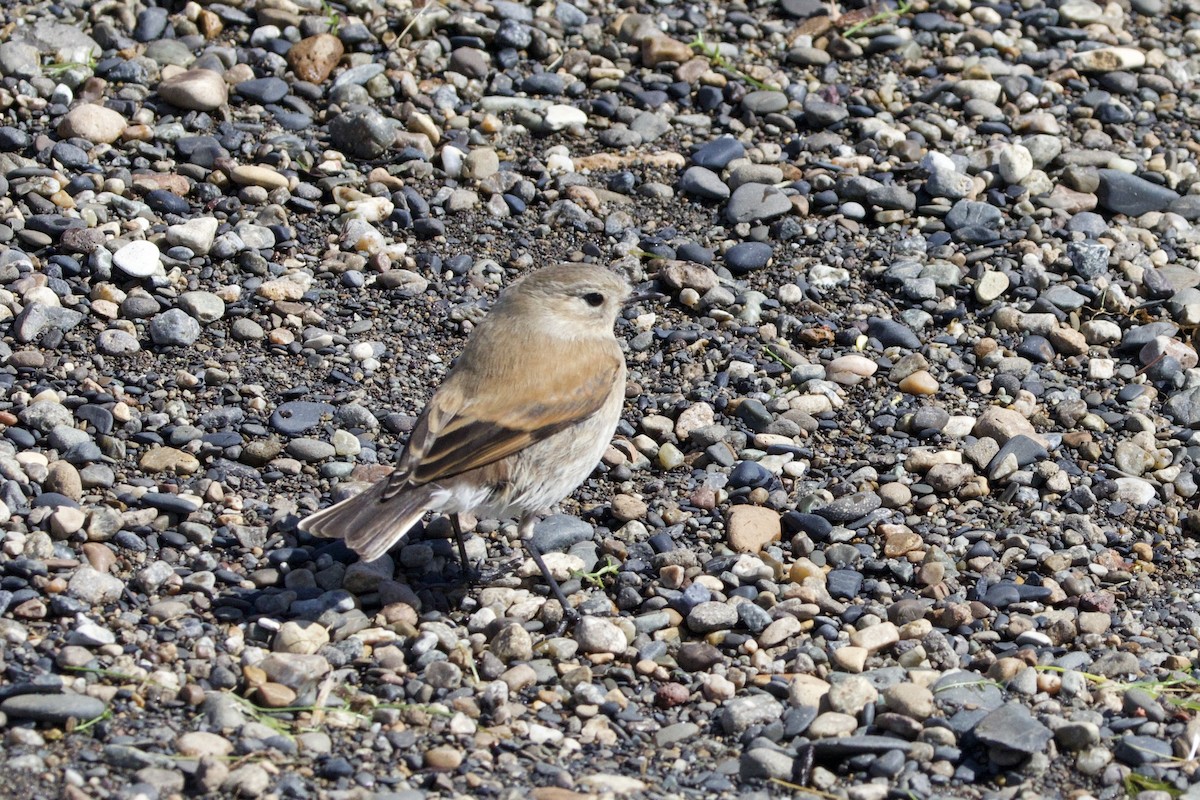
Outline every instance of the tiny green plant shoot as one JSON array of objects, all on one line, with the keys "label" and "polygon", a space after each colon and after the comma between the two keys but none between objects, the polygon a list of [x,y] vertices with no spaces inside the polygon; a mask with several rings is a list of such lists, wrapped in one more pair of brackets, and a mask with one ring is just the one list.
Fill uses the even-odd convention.
[{"label": "tiny green plant shoot", "polygon": [[95,57],[91,56],[87,62],[70,61],[54,62],[47,64],[44,68],[45,72],[52,77],[56,78],[74,69],[86,69],[94,71],[98,63]]},{"label": "tiny green plant shoot", "polygon": [[630,250],[629,254],[634,256],[642,260],[652,261],[659,260],[665,260],[664,257],[658,254],[649,252],[635,247]]},{"label": "tiny green plant shoot", "polygon": [[780,364],[788,370],[794,369],[796,365],[791,363],[779,353],[769,346],[764,346],[763,351],[764,355]]},{"label": "tiny green plant shoot", "polygon": [[708,59],[713,66],[731,73],[740,78],[759,90],[778,90],[778,87],[772,86],[752,77],[730,62],[720,51],[717,43],[710,43],[705,40],[702,33],[698,32],[693,40],[687,45],[700,55]]},{"label": "tiny green plant shoot", "polygon": [[1127,795],[1132,798],[1144,792],[1162,792],[1173,798],[1182,796],[1182,790],[1178,789],[1167,782],[1134,772],[1129,772],[1124,776],[1123,783]]},{"label": "tiny green plant shoot", "polygon": [[838,795],[826,792],[813,788],[800,785],[792,782],[777,778],[770,778],[770,783],[777,785],[795,792],[820,798],[824,800],[842,800],[841,795]]},{"label": "tiny green plant shoot", "polygon": [[322,11],[325,17],[328,27],[328,33],[337,37],[342,20],[341,14],[331,6],[327,0],[323,0],[322,5]]},{"label": "tiny green plant shoot", "polygon": [[[1122,692],[1137,689],[1145,692],[1155,698],[1162,698],[1172,706],[1183,711],[1200,712],[1200,681],[1193,678],[1179,677],[1161,680],[1144,680],[1128,682],[1118,681],[1093,673],[1080,672],[1079,674],[1090,683],[1110,686]],[[1067,671],[1065,668],[1051,665],[1038,665],[1033,668],[1038,671],[1063,673]]]},{"label": "tiny green plant shoot", "polygon": [[912,6],[911,0],[901,0],[895,9],[887,9],[876,14],[851,26],[844,31],[843,35],[846,39],[854,36],[869,27],[903,15],[911,10]]},{"label": "tiny green plant shoot", "polygon": [[577,578],[583,581],[591,584],[599,588],[603,586],[603,580],[605,575],[614,574],[618,571],[619,565],[617,561],[610,556],[605,556],[605,564],[591,572],[586,572],[582,570],[576,570],[571,573],[572,577]]}]

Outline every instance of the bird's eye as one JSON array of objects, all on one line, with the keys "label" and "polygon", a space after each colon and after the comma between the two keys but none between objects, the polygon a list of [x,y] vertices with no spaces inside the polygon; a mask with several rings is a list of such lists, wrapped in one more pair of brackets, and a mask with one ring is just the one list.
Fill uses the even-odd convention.
[{"label": "bird's eye", "polygon": [[583,295],[583,299],[590,307],[600,307],[604,302],[604,296],[598,292],[590,292]]}]

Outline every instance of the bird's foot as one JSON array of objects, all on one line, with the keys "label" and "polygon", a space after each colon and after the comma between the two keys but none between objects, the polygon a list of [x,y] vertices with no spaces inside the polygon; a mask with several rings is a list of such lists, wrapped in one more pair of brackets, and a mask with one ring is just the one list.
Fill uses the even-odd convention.
[{"label": "bird's foot", "polygon": [[582,617],[580,613],[574,608],[568,605],[564,607],[562,616],[552,629],[547,632],[547,638],[553,638],[562,636],[567,630],[577,624]]}]

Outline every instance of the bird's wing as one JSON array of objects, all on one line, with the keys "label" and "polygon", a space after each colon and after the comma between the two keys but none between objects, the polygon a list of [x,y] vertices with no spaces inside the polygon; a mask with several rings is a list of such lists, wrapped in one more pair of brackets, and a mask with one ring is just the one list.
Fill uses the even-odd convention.
[{"label": "bird's wing", "polygon": [[[615,341],[597,342],[595,346],[575,341],[568,358],[547,358],[545,354],[511,346],[473,355],[485,358],[461,359],[418,419],[396,472],[389,477],[383,500],[411,487],[437,481],[496,462],[586,418],[602,407],[620,373],[624,361]],[[516,355],[504,356],[495,350]]]}]

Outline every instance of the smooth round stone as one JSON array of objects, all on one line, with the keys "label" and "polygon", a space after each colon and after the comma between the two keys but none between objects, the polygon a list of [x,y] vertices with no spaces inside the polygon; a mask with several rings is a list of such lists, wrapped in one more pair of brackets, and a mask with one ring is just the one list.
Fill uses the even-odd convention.
[{"label": "smooth round stone", "polygon": [[184,43],[176,39],[158,39],[147,44],[144,54],[147,58],[162,66],[171,65],[182,67],[187,67],[195,61],[195,57]]},{"label": "smooth round stone", "polygon": [[137,338],[124,330],[116,329],[106,329],[97,335],[96,343],[99,351],[104,354],[114,356],[125,355],[140,352],[141,346]]},{"label": "smooth round stone", "polygon": [[351,110],[338,115],[329,123],[329,131],[332,144],[339,149],[356,156],[364,158],[377,158],[396,143],[394,122],[372,108],[356,107]]},{"label": "smooth round stone", "polygon": [[155,211],[166,214],[185,215],[190,210],[188,202],[183,198],[173,192],[163,189],[153,189],[145,195],[145,202]]},{"label": "smooth round stone", "polygon": [[735,274],[744,274],[761,269],[767,266],[771,259],[773,252],[772,246],[764,242],[742,242],[729,249],[725,255],[725,262],[729,270]]},{"label": "smooth round stone", "polygon": [[243,81],[235,85],[234,90],[237,94],[251,101],[264,104],[278,102],[287,96],[289,89],[288,84],[283,79],[272,76]]},{"label": "smooth round stone", "polygon": [[990,230],[998,230],[1002,222],[1001,210],[987,203],[973,201],[961,200],[951,208],[945,219],[946,226],[951,230],[957,230],[965,228],[981,227]]},{"label": "smooth round stone", "polygon": [[169,244],[186,248],[198,255],[206,255],[210,250],[213,244],[219,224],[217,219],[213,217],[198,217],[179,224],[170,226],[166,230],[166,239]]},{"label": "smooth round stone", "polygon": [[881,318],[870,318],[868,322],[868,334],[872,337],[878,339],[884,347],[900,347],[915,350],[920,349],[921,341],[910,327],[898,321]]},{"label": "smooth round stone", "polygon": [[148,326],[151,339],[155,344],[173,346],[188,346],[192,344],[199,338],[201,331],[200,323],[181,308],[173,308],[159,314],[152,318]]},{"label": "smooth round stone", "polygon": [[64,138],[78,137],[97,144],[110,144],[119,139],[127,124],[125,118],[118,112],[103,106],[88,103],[84,103],[72,109],[60,119],[57,130],[59,135]]},{"label": "smooth round stone", "polygon": [[162,36],[168,23],[168,12],[167,8],[149,7],[138,13],[133,35],[136,40],[143,43],[150,42]]},{"label": "smooth round stone", "polygon": [[209,324],[223,318],[225,311],[225,303],[221,298],[212,292],[204,291],[190,291],[181,295],[179,299],[179,307],[203,324]]},{"label": "smooth round stone", "polygon": [[985,304],[1000,298],[1008,289],[1011,281],[1005,273],[993,270],[989,270],[981,276],[975,288],[975,296],[978,301]]},{"label": "smooth round stone", "polygon": [[682,192],[706,199],[715,200],[724,200],[730,196],[730,189],[715,172],[701,166],[692,166],[687,169],[680,178],[677,188]]},{"label": "smooth round stone", "polygon": [[595,532],[592,525],[574,516],[563,514],[556,514],[548,517],[537,524],[534,531],[534,543],[541,552],[565,552],[574,545],[583,542],[590,541],[594,536]]},{"label": "smooth round stone", "polygon": [[[230,177],[234,182],[244,186],[257,186],[269,190],[289,188],[289,181],[287,176],[281,174],[276,170],[270,167],[255,165],[239,165],[230,170]],[[245,234],[240,234],[245,241]]]},{"label": "smooth round stone", "polygon": [[258,323],[251,319],[245,317],[241,317],[234,320],[231,326],[230,334],[236,341],[258,341],[263,339],[266,335],[264,328]]},{"label": "smooth round stone", "polygon": [[725,210],[725,217],[729,222],[734,223],[769,220],[789,213],[792,209],[791,201],[779,188],[765,184],[746,184],[739,187],[732,193]]},{"label": "smooth round stone", "polygon": [[998,161],[1000,175],[1008,184],[1018,184],[1026,178],[1033,171],[1034,163],[1032,155],[1027,148],[1019,144],[1014,144],[1002,149]]},{"label": "smooth round stone", "polygon": [[783,111],[788,105],[788,97],[781,91],[757,90],[747,93],[741,102],[744,108],[754,114],[761,115]]},{"label": "smooth round stone", "polygon": [[315,462],[334,457],[336,453],[335,447],[331,443],[309,438],[296,438],[287,444],[287,452],[293,457],[306,462]]},{"label": "smooth round stone", "polygon": [[228,89],[225,81],[221,74],[209,69],[198,68],[187,70],[164,80],[158,84],[158,93],[165,101],[183,109],[201,111],[213,111],[225,104],[228,98]]},{"label": "smooth round stone", "polygon": [[183,495],[166,492],[147,492],[141,499],[141,503],[149,507],[168,512],[186,516],[198,510],[203,504],[203,499],[193,495]]},{"label": "smooth round stone", "polygon": [[809,94],[804,101],[804,118],[807,123],[817,129],[826,129],[833,128],[844,122],[849,116],[849,112],[845,105],[838,103],[832,103],[824,101],[814,94]]},{"label": "smooth round stone", "polygon": [[801,19],[806,19],[819,16],[827,16],[829,12],[827,5],[821,0],[781,0],[780,7],[787,15]]},{"label": "smooth round stone", "polygon": [[149,317],[158,312],[161,308],[157,300],[143,290],[138,289],[131,292],[120,304],[120,312],[125,317],[133,319],[141,319]]},{"label": "smooth round stone", "polygon": [[271,415],[269,422],[270,426],[279,432],[290,436],[294,436],[305,432],[317,426],[325,415],[332,416],[336,408],[332,404],[308,401],[289,401],[278,406]]},{"label": "smooth round stone", "polygon": [[730,162],[745,155],[745,146],[738,140],[729,136],[723,136],[700,147],[691,156],[694,165],[717,171],[723,170]]},{"label": "smooth round stone", "polygon": [[874,374],[878,370],[878,365],[870,359],[863,356],[853,354],[836,358],[827,365],[826,370],[828,379],[836,383],[847,385],[856,385],[864,379]]},{"label": "smooth round stone", "polygon": [[89,163],[89,157],[86,151],[71,143],[61,141],[54,144],[51,151],[52,158],[68,169],[77,170],[85,168]]},{"label": "smooth round stone", "polygon": [[856,220],[861,220],[866,218],[866,208],[860,203],[851,201],[839,205],[838,212],[849,219]]},{"label": "smooth round stone", "polygon": [[1164,211],[1181,196],[1166,187],[1120,170],[1103,169],[1099,171],[1100,184],[1096,193],[1101,207],[1113,212],[1135,217],[1154,211]]},{"label": "smooth round stone", "polygon": [[802,47],[793,47],[787,52],[786,59],[788,63],[803,66],[824,66],[830,63],[832,59],[828,51],[815,47]]},{"label": "smooth round stone", "polygon": [[143,278],[162,272],[161,254],[158,247],[151,242],[144,240],[137,240],[124,246],[113,254],[113,263],[123,272],[132,277]]},{"label": "smooth round stone", "polygon": [[0,702],[0,711],[12,719],[28,719],[55,725],[63,725],[72,719],[80,722],[96,718],[105,712],[106,704],[101,700],[80,694],[38,694],[17,695]]}]

